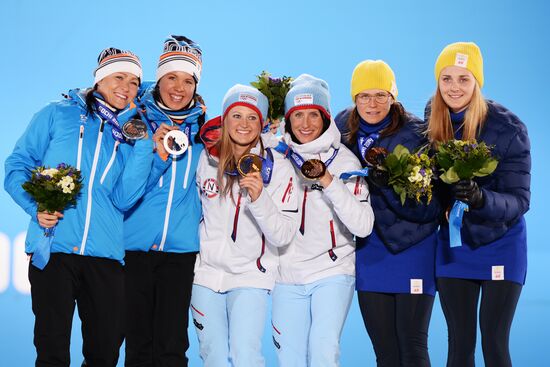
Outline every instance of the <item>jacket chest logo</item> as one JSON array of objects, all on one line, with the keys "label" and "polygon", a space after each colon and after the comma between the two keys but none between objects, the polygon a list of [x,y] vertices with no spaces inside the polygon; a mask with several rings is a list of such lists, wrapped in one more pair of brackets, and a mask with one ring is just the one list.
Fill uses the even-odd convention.
[{"label": "jacket chest logo", "polygon": [[201,186],[201,191],[203,195],[210,199],[216,197],[219,193],[219,187],[216,180],[213,178],[208,178],[203,181],[203,182]]}]

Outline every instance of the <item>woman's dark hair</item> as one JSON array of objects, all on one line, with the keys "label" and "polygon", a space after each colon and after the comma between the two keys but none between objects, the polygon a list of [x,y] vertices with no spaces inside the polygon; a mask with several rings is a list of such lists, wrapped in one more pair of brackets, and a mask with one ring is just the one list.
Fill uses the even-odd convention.
[{"label": "woman's dark hair", "polygon": [[97,110],[95,103],[95,99],[94,92],[97,91],[97,84],[95,84],[93,88],[89,89],[86,93],[85,98],[85,102],[87,111],[87,115],[91,115],[98,111]]},{"label": "woman's dark hair", "polygon": [[[291,126],[290,117],[290,115],[288,119],[289,120],[285,119],[285,132],[288,132],[290,136],[292,141],[298,144],[302,144],[296,137],[293,132]],[[331,120],[320,110],[317,111],[319,111],[323,121],[323,127],[322,131],[320,135],[321,135],[329,128]]]},{"label": "woman's dark hair", "polygon": [[[389,126],[382,130],[381,136],[388,136],[397,132],[412,116],[406,111],[401,103],[396,101],[391,106],[389,112],[391,115],[391,121]],[[355,106],[349,115],[346,126],[348,130],[343,136],[344,139],[347,144],[355,144],[361,118]]]}]

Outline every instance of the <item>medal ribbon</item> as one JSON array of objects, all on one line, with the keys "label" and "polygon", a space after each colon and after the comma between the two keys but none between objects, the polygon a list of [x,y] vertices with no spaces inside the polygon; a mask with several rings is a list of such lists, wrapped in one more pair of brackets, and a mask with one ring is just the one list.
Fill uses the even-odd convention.
[{"label": "medal ribbon", "polygon": [[[284,142],[280,141],[278,145],[274,149],[282,154],[292,162],[294,166],[300,169],[305,162],[304,158],[299,154],[295,152]],[[334,149],[333,153],[329,159],[323,163],[328,167],[336,157],[338,153],[339,149]]]},{"label": "medal ribbon", "polygon": [[102,101],[96,99],[96,105],[97,111],[101,118],[111,125],[111,130],[113,138],[121,143],[127,143],[123,136],[121,131],[121,127],[116,117],[117,117],[115,113],[108,108]]},{"label": "medal ribbon", "polygon": [[[266,149],[267,154],[267,158],[260,157],[262,164],[261,174],[263,183],[265,184],[269,184],[271,180],[273,169],[274,162],[273,158],[273,154],[269,148]],[[231,171],[225,171],[225,174],[232,176],[238,176],[239,174],[237,170]]]}]

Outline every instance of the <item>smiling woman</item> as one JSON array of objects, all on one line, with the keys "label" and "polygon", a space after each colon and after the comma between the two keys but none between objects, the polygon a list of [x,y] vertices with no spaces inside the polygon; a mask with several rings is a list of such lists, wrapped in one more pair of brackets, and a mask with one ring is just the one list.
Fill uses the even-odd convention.
[{"label": "smiling woman", "polygon": [[138,77],[130,73],[122,72],[118,72],[113,74],[109,75],[97,82],[97,91],[104,99],[108,104],[120,110],[127,106],[133,98],[137,95],[137,91],[141,82]]},{"label": "smiling woman", "polygon": [[[43,228],[55,226],[55,235],[50,247],[44,250],[52,254],[42,271],[33,265],[28,266],[28,276],[31,286],[32,309],[35,316],[34,341],[37,353],[36,365],[70,365],[69,346],[75,302],[82,322],[84,365],[116,365],[124,333],[122,324],[124,295],[122,228],[123,212],[131,207],[144,192],[152,160],[152,142],[147,138],[137,141],[133,145],[127,144],[121,132],[122,125],[133,116],[135,111],[131,102],[136,96],[142,74],[139,59],[132,52],[109,48],[100,53],[94,81],[94,87],[86,90],[71,90],[65,100],[50,104],[36,114],[6,161],[5,187],[12,197],[31,217],[25,244],[25,253],[38,257],[40,249],[37,245],[43,235]],[[61,213],[37,212],[37,206],[23,190],[21,184],[29,179],[30,172],[38,166],[54,167],[61,163],[75,167],[81,172],[83,187],[74,206],[70,206]]]},{"label": "smiling woman", "polygon": [[427,110],[428,128],[428,138],[435,147],[452,139],[469,140],[474,139],[493,147],[493,155],[499,159],[498,167],[491,175],[468,180],[462,180],[448,187],[443,187],[441,196],[444,207],[448,207],[458,199],[470,208],[464,213],[459,246],[451,246],[449,236],[449,224],[446,220],[440,225],[436,263],[437,283],[443,310],[447,322],[449,337],[448,367],[465,367],[474,366],[478,300],[482,294],[479,314],[485,366],[507,367],[512,365],[508,347],[511,325],[527,272],[527,247],[525,214],[529,208],[530,196],[531,163],[530,144],[526,127],[520,119],[504,107],[483,97],[480,90],[484,82],[482,54],[478,46],[471,42],[458,42],[446,46],[438,56],[434,70],[437,88]]},{"label": "smiling woman", "polygon": [[[204,220],[200,223],[200,252],[198,256],[192,293],[191,308],[200,345],[200,355],[206,367],[226,366],[230,360],[234,367],[265,366],[261,350],[261,343],[265,322],[269,292],[273,287],[278,271],[277,248],[288,244],[293,237],[297,226],[297,201],[294,192],[296,179],[293,168],[283,155],[273,149],[279,142],[272,133],[260,134],[267,121],[268,99],[255,88],[238,84],[228,90],[224,97],[222,105],[222,115],[206,123],[203,128],[207,132],[213,124],[221,128],[221,135],[212,156],[205,150],[201,155],[197,175],[197,182],[201,190],[201,200]],[[250,166],[250,172],[243,169]]]},{"label": "smiling woman", "polygon": [[152,130],[155,147],[152,171],[148,181],[145,196],[126,214],[124,225],[126,300],[126,347],[125,366],[162,365],[188,366],[186,352],[189,345],[188,332],[188,313],[196,254],[199,246],[198,227],[201,216],[199,197],[195,185],[195,173],[203,146],[195,138],[205,118],[206,107],[201,101],[196,89],[202,74],[202,50],[199,44],[184,36],[172,35],[165,39],[158,62],[156,83],[145,89],[138,102],[141,117]]}]

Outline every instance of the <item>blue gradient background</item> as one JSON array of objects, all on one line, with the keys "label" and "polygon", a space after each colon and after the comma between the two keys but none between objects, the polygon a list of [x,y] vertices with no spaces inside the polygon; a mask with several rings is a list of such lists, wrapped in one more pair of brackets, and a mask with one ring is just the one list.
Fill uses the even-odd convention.
[{"label": "blue gradient background", "polygon": [[[548,103],[550,32],[547,25],[550,3],[543,1],[463,1],[459,2],[427,1],[273,1],[154,1],[24,1],[4,0],[0,6],[1,71],[3,87],[1,91],[0,158],[2,165],[33,114],[49,101],[58,99],[69,88],[90,86],[98,52],[108,46],[130,49],[141,57],[145,79],[154,79],[157,59],[165,36],[172,33],[186,35],[200,43],[204,51],[204,68],[199,91],[205,98],[211,116],[219,113],[223,94],[232,84],[249,82],[265,68],[274,74],[295,76],[305,72],[327,80],[331,88],[333,113],[350,104],[349,81],[354,66],[365,58],[382,58],[391,65],[396,75],[400,99],[409,110],[421,116],[424,105],[434,89],[433,65],[439,52],[446,44],[460,40],[475,41],[482,49],[485,65],[485,95],[514,111],[527,125],[531,139],[533,160],[531,209],[527,215],[529,239],[529,271],[512,330],[511,349],[514,366],[548,366],[550,327],[549,251],[546,230],[550,224],[546,209],[549,205],[547,160],[549,156],[547,107]],[[32,342],[33,324],[30,297],[16,290],[11,279],[6,290],[0,290],[0,366],[31,366],[36,356]],[[341,366],[376,365],[371,343],[365,331],[355,299],[342,336]],[[12,244],[17,235],[26,230],[28,216],[0,189],[0,230]],[[445,322],[438,302],[435,303],[430,329],[429,344],[433,366],[443,366],[446,360],[447,336]],[[75,316],[71,353],[74,366],[81,364],[79,321]],[[268,366],[276,366],[268,319],[263,346]],[[191,348],[188,353],[192,366],[200,366],[195,331],[190,327]],[[11,266],[14,250],[7,255],[0,253],[0,266]],[[483,366],[479,342],[475,361]]]}]

